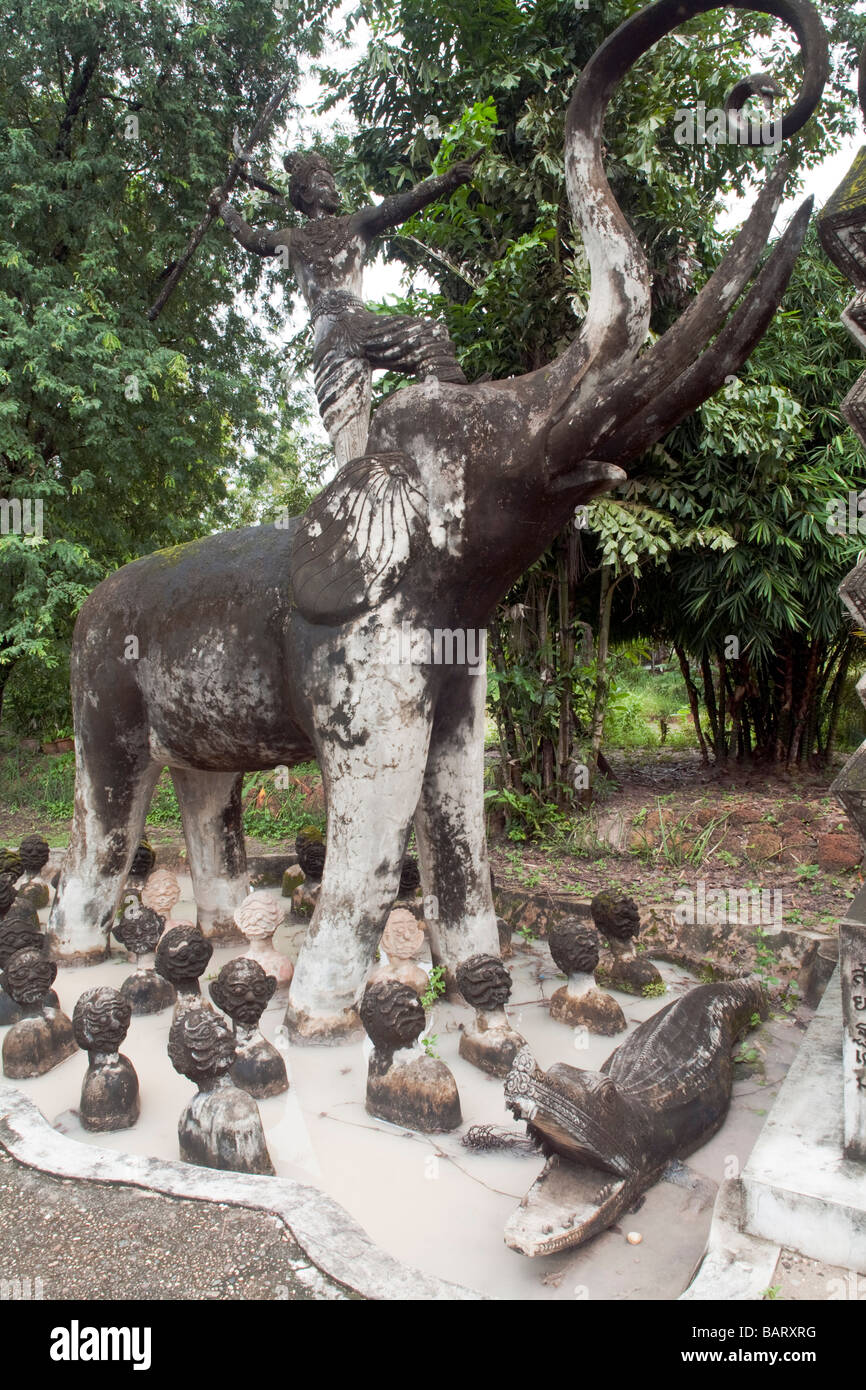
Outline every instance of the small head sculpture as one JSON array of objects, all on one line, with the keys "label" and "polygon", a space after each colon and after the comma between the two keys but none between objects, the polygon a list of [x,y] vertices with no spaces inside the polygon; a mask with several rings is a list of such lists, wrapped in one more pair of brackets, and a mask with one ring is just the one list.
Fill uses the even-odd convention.
[{"label": "small head sculpture", "polygon": [[3,918],[3,926],[11,926],[15,924],[19,926],[26,926],[35,931],[40,931],[40,926],[37,911],[32,902],[25,898],[17,897]]},{"label": "small head sculpture", "polygon": [[156,861],[156,855],[149,841],[143,839],[135,851],[130,869],[130,875],[135,878],[144,879],[150,874]]},{"label": "small head sculpture", "polygon": [[11,874],[2,874],[0,877],[0,917],[4,917],[14,903],[16,895],[15,884],[15,880]]},{"label": "small head sculpture", "polygon": [[176,876],[167,869],[151,871],[141,891],[141,905],[157,913],[164,919],[170,917],[173,909],[181,896],[179,885]]},{"label": "small head sculpture", "polygon": [[398,909],[391,910],[382,936],[381,943],[390,961],[414,959],[424,943],[424,934],[423,929],[415,915],[407,909]]},{"label": "small head sculpture", "polygon": [[305,216],[311,217],[320,211],[326,214],[339,214],[341,205],[331,165],[325,157],[314,152],[286,155],[283,161],[284,167],[291,176],[289,195],[292,205]]},{"label": "small head sculpture", "polygon": [[235,1022],[249,1028],[256,1027],[277,986],[276,976],[266,974],[258,962],[247,957],[239,957],[225,964],[216,979],[210,985],[210,994],[215,1004]]},{"label": "small head sculpture", "polygon": [[295,846],[299,864],[306,877],[316,879],[321,878],[323,873],[326,855],[326,847],[322,833],[316,826],[305,826],[298,833]]},{"label": "small head sculpture", "polygon": [[582,973],[591,974],[599,963],[600,945],[598,933],[594,927],[578,918],[570,917],[558,921],[549,928],[548,943],[555,964],[567,975]]},{"label": "small head sculpture", "polygon": [[10,956],[2,973],[2,984],[7,993],[16,1003],[25,1008],[32,1008],[41,1004],[54,982],[57,972],[57,965],[38,950],[27,948],[18,951]]},{"label": "small head sculpture", "polygon": [[420,884],[420,871],[418,861],[414,856],[407,854],[404,858],[402,863],[399,886],[399,896],[414,894]]},{"label": "small head sculpture", "polygon": [[406,985],[390,979],[381,979],[373,982],[367,986],[359,1007],[361,1020],[376,1049],[389,1052],[410,1046],[423,1031],[425,1023],[425,1011],[416,992]]},{"label": "small head sculpture", "polygon": [[639,934],[640,928],[640,920],[639,911],[634,899],[625,895],[618,895],[608,892],[601,892],[593,898],[590,906],[593,920],[600,933],[610,941],[626,943]]},{"label": "small head sculpture", "polygon": [[0,847],[0,874],[11,874],[15,883],[21,877],[24,867],[20,855],[17,851]]},{"label": "small head sculpture", "polygon": [[198,990],[198,978],[203,974],[213,953],[213,945],[196,926],[177,926],[166,931],[161,937],[156,950],[154,969],[180,991]]},{"label": "small head sculpture", "polygon": [[249,893],[234,915],[235,924],[248,940],[265,939],[273,936],[282,919],[282,910],[277,898],[262,889]]},{"label": "small head sculpture", "polygon": [[483,1012],[501,1011],[510,996],[512,985],[511,976],[499,957],[480,954],[469,958],[458,966],[456,973],[457,987],[470,1007]]},{"label": "small head sculpture", "polygon": [[19,855],[25,872],[29,875],[38,875],[47,862],[50,856],[50,848],[47,841],[37,834],[25,838],[21,843],[19,849]]},{"label": "small head sculpture", "polygon": [[154,950],[164,929],[164,918],[152,909],[144,906],[135,898],[131,898],[126,904],[120,921],[115,927],[113,933],[116,939],[130,952],[138,956]]},{"label": "small head sculpture", "polygon": [[174,1069],[201,1087],[226,1074],[234,1063],[236,1052],[236,1044],[231,1032],[219,1016],[209,1010],[184,1015],[173,1023],[169,1033],[168,1054]]},{"label": "small head sculpture", "polygon": [[4,969],[13,955],[22,950],[44,951],[45,939],[33,922],[18,919],[10,922],[7,917],[0,925],[0,969]]},{"label": "small head sculpture", "polygon": [[126,1036],[131,1018],[131,1005],[119,991],[109,986],[90,988],[79,997],[73,1012],[72,1021],[75,1040],[80,1048],[89,1052],[112,1053],[117,1051]]}]

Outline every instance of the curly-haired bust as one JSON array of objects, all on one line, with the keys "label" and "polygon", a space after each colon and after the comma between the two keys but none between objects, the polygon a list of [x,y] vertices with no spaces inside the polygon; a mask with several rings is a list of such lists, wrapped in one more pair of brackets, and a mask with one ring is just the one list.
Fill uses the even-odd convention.
[{"label": "curly-haired bust", "polygon": [[132,1016],[131,1006],[119,991],[108,985],[89,989],[80,996],[74,1008],[72,1018],[74,1035],[79,1047],[89,1052],[108,1053],[116,1052],[126,1036]]}]

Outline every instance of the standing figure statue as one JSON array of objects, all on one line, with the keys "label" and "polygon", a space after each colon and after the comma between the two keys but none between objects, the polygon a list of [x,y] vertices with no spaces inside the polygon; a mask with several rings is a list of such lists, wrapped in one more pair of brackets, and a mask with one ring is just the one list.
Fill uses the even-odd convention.
[{"label": "standing figure statue", "polygon": [[331,165],[322,155],[313,153],[286,157],[285,168],[291,173],[290,202],[309,220],[301,227],[274,231],[251,228],[217,188],[211,193],[211,205],[218,207],[226,226],[242,247],[260,256],[281,256],[296,278],[311,315],[314,339],[313,365],[316,393],[321,415],[334,447],[338,468],[364,454],[368,435],[373,369],[397,370],[422,380],[429,377],[453,384],[467,384],[446,328],[436,321],[400,314],[376,314],[366,308],[361,297],[363,268],[373,239],[453,191],[472,177],[473,161],[458,162],[444,175],[431,177],[406,192],[390,196],[355,213],[343,213]]}]

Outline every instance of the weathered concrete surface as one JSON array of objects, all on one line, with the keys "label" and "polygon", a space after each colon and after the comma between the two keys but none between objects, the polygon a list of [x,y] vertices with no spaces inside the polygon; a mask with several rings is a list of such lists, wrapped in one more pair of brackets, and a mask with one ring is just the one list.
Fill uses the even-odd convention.
[{"label": "weathered concrete surface", "polygon": [[781,1252],[779,1244],[760,1239],[743,1230],[744,1214],[744,1197],[742,1185],[738,1180],[729,1180],[721,1185],[715,1204],[707,1249],[697,1276],[681,1296],[681,1300],[722,1302],[760,1299],[771,1285]]},{"label": "weathered concrete surface", "polygon": [[866,1271],[866,1167],[842,1157],[842,1126],[841,1003],[838,971],[831,981],[741,1178],[745,1189],[747,1230],[766,1239],[775,1239],[805,1255],[844,1268]]},{"label": "weathered concrete surface", "polygon": [[724,1185],[717,1203],[707,1254],[699,1274],[686,1296],[693,1299],[754,1298],[772,1255],[783,1247],[811,1260],[850,1272],[866,1272],[866,1166],[843,1158],[841,997],[838,970],[833,977],[740,1178]]},{"label": "weathered concrete surface", "polygon": [[[12,1086],[0,1084],[0,1158],[16,1161],[22,1179],[31,1183],[32,1201],[15,1206],[11,1220],[0,1228],[0,1263],[19,1262],[34,1222],[40,1236],[29,1248],[44,1260],[47,1247],[62,1252],[61,1261],[85,1239],[97,1266],[101,1260],[113,1281],[117,1263],[112,1224],[120,1221],[129,1240],[130,1267],[142,1259],[147,1269],[147,1251],[155,1247],[141,1240],[137,1222],[126,1223],[125,1213],[152,1198],[167,1203],[157,1228],[166,1234],[172,1223],[177,1234],[175,1271],[179,1275],[187,1255],[186,1224],[176,1220],[179,1206],[200,1205],[204,1211],[221,1215],[202,1215],[192,1222],[202,1239],[202,1270],[214,1226],[228,1210],[241,1226],[249,1217],[256,1226],[249,1249],[262,1230],[261,1222],[275,1222],[295,1251],[293,1257],[324,1275],[326,1292],[316,1292],[314,1276],[310,1297],[332,1297],[331,1284],[368,1298],[391,1300],[452,1300],[479,1298],[472,1290],[417,1272],[383,1252],[338,1204],[316,1189],[285,1179],[225,1173],[190,1165],[81,1145],[55,1132],[30,1100]],[[61,1240],[55,1227],[39,1220],[43,1183],[47,1190],[60,1189],[59,1208],[72,1194],[83,1203],[78,1212],[70,1199],[69,1240]],[[10,1278],[41,1277],[39,1267],[10,1273]],[[189,1267],[185,1276],[187,1289],[196,1287]],[[100,1221],[107,1222],[105,1243],[98,1234]],[[294,1296],[289,1292],[273,1295],[281,1298]],[[105,1278],[94,1269],[89,1277]],[[84,1235],[78,1228],[83,1216]]]}]

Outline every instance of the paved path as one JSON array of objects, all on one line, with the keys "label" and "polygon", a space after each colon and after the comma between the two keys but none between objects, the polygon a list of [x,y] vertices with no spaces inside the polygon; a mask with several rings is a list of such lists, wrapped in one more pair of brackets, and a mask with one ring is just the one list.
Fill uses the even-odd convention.
[{"label": "paved path", "polygon": [[0,1150],[0,1297],[16,1297],[15,1280],[41,1280],[41,1297],[60,1300],[135,1299],[148,1300],[308,1300],[355,1298],[310,1264],[282,1221],[273,1216],[221,1204],[172,1198],[135,1189],[53,1178],[22,1167]]}]

